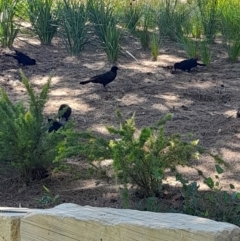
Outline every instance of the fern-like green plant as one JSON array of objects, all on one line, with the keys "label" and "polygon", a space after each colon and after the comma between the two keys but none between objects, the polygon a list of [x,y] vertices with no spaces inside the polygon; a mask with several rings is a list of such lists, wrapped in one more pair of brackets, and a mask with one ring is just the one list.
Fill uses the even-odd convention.
[{"label": "fern-like green plant", "polygon": [[53,162],[57,157],[63,148],[68,144],[69,128],[66,127],[56,133],[48,133],[48,125],[43,114],[44,107],[47,102],[51,79],[51,76],[43,87],[39,95],[36,94],[23,72],[21,70],[22,82],[25,87],[29,97],[28,107],[24,106],[23,102],[13,103],[3,89],[0,90],[0,113],[2,121],[0,127],[0,161],[4,162],[9,161],[19,174],[19,175],[24,181],[29,182],[32,180],[39,179],[46,177],[48,169],[53,166]]},{"label": "fern-like green plant", "polygon": [[145,195],[149,197],[154,196],[161,190],[162,185],[162,181],[165,177],[165,171],[168,167],[175,171],[177,165],[188,165],[189,160],[190,160],[198,155],[197,150],[197,141],[189,142],[181,141],[179,135],[168,136],[164,134],[164,125],[167,120],[171,119],[171,115],[167,115],[158,123],[157,127],[146,127],[141,130],[137,138],[136,135],[137,129],[134,122],[134,116],[128,120],[124,120],[118,111],[118,115],[121,120],[121,124],[119,129],[108,127],[108,131],[112,134],[119,135],[121,138],[111,140],[109,145],[111,149],[114,162],[114,169],[117,175],[120,173],[123,178],[123,182],[134,184],[143,190]]}]

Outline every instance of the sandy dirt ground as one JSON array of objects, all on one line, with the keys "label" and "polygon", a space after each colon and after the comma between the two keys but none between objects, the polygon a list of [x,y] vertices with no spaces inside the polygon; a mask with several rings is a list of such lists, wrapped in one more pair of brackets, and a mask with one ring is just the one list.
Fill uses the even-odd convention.
[{"label": "sandy dirt ground", "polygon": [[[197,67],[190,73],[178,71],[174,74],[166,67],[186,58],[186,54],[174,45],[169,43],[162,46],[157,61],[153,62],[149,51],[143,51],[138,41],[134,38],[126,39],[122,47],[122,54],[117,63],[119,69],[117,78],[108,86],[112,87],[109,92],[105,92],[102,86],[98,84],[79,85],[80,81],[109,70],[111,66],[108,62],[104,52],[96,45],[89,46],[77,57],[69,57],[60,41],[56,38],[51,46],[41,46],[38,40],[21,36],[14,43],[15,48],[36,59],[38,65],[23,67],[24,72],[36,90],[40,89],[52,71],[53,75],[51,89],[48,102],[45,109],[46,117],[53,117],[60,105],[65,103],[71,106],[73,111],[71,117],[78,129],[83,131],[89,129],[104,135],[108,134],[105,128],[106,125],[118,126],[119,122],[114,111],[119,108],[125,118],[130,118],[135,111],[135,120],[138,128],[155,124],[160,119],[167,113],[171,112],[174,118],[166,124],[166,133],[193,133],[201,145],[214,153],[218,154],[232,165],[233,172],[228,171],[223,174],[221,179],[223,187],[227,187],[229,183],[233,183],[239,192],[240,186],[240,140],[240,119],[235,117],[237,110],[240,105],[240,63],[229,63],[225,50],[218,44],[212,45],[212,60],[209,67]],[[0,176],[0,206],[9,206],[39,207],[37,200],[44,195],[43,185],[47,186],[53,195],[59,194],[59,202],[72,202],[83,205],[118,207],[123,207],[119,189],[115,187],[114,179],[104,179],[97,175],[91,176],[85,160],[73,160],[76,166],[74,174],[65,172],[54,174],[47,179],[37,183],[33,183],[27,187],[9,178],[5,175]],[[10,57],[0,55],[0,84],[9,95],[13,101],[27,100],[26,92],[20,80],[19,67],[16,60]],[[204,156],[195,164],[209,175],[214,174],[214,162],[208,157]],[[194,172],[187,168],[179,168],[183,172],[198,180]],[[170,181],[173,186],[179,185],[170,177]],[[127,54],[126,50],[130,52],[138,61]]]}]

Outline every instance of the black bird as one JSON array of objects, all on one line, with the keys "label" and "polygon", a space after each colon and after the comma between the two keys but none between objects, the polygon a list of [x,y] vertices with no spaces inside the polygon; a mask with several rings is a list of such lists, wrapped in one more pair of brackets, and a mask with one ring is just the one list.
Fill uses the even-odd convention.
[{"label": "black bird", "polygon": [[113,81],[116,78],[117,74],[117,70],[120,69],[116,66],[113,66],[110,71],[107,72],[100,75],[95,76],[90,78],[89,80],[80,82],[80,84],[85,85],[83,84],[93,83],[97,83],[102,84],[106,91],[107,91],[106,85],[107,85]]},{"label": "black bird", "polygon": [[203,66],[207,66],[204,64],[197,63],[197,59],[191,58],[192,59],[185,60],[178,63],[175,63],[174,66],[175,71],[176,69],[180,69],[180,70],[184,71],[188,70],[186,71],[190,72],[191,68],[196,67],[198,66],[196,65]]},{"label": "black bird", "polygon": [[58,113],[58,118],[61,119],[65,118],[65,121],[69,121],[68,120],[70,116],[72,111],[71,107],[66,104],[62,104],[59,108]]},{"label": "black bird", "polygon": [[65,125],[63,125],[63,124],[59,122],[52,119],[48,119],[48,122],[52,124],[51,125],[48,130],[49,133],[53,132],[52,131],[56,132],[58,130]]},{"label": "black bird", "polygon": [[29,65],[34,65],[36,64],[36,60],[31,58],[25,54],[19,51],[15,50],[14,50],[16,54],[17,55],[7,54],[4,55],[9,56],[14,58],[19,62],[17,63],[24,65],[22,66]]}]

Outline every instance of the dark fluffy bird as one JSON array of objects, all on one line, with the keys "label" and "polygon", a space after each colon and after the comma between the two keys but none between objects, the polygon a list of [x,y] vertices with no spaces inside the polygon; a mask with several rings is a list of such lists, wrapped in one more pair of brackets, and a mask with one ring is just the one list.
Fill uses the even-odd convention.
[{"label": "dark fluffy bird", "polygon": [[25,54],[19,51],[15,50],[16,55],[8,54],[4,54],[7,56],[9,56],[14,58],[19,62],[17,63],[24,65],[22,66],[29,65],[34,65],[36,64],[36,60],[31,58]]},{"label": "dark fluffy bird", "polygon": [[59,108],[58,113],[58,118],[63,119],[64,117],[65,121],[68,121],[69,118],[72,112],[72,111],[71,107],[66,104],[62,104]]},{"label": "dark fluffy bird", "polygon": [[106,85],[107,85],[113,81],[116,78],[117,74],[117,70],[120,69],[116,66],[113,66],[110,71],[107,72],[100,75],[95,76],[90,78],[89,80],[80,82],[80,84],[85,85],[83,84],[93,83],[97,83],[102,84],[106,91],[107,91]]},{"label": "dark fluffy bird", "polygon": [[175,63],[174,66],[175,71],[176,69],[180,69],[180,70],[184,71],[188,70],[186,71],[190,72],[191,68],[197,67],[197,65],[202,66],[207,66],[204,64],[197,63],[197,59],[191,58],[192,59],[185,60],[178,63]]},{"label": "dark fluffy bird", "polygon": [[53,132],[52,131],[56,132],[58,130],[62,127],[63,127],[63,124],[59,122],[52,119],[48,119],[48,122],[52,124],[51,125],[48,130],[49,133]]}]

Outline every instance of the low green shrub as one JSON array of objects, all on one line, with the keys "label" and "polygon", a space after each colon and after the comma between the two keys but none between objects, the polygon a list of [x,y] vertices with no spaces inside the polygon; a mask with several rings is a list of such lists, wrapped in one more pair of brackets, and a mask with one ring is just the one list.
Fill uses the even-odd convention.
[{"label": "low green shrub", "polygon": [[[123,184],[122,197],[126,208],[128,208],[130,196],[128,191],[129,187],[137,187],[137,192],[144,198],[139,201],[137,205],[137,209],[158,212],[179,212],[213,219],[219,221],[224,221],[240,225],[240,192],[235,192],[231,193],[226,191],[222,191],[222,187],[220,183],[220,178],[225,168],[230,169],[230,165],[223,160],[217,155],[213,155],[198,145],[198,140],[192,140],[192,135],[185,136],[183,141],[180,135],[175,134],[170,137],[164,133],[164,124],[171,119],[171,115],[166,115],[156,126],[146,127],[140,130],[137,129],[134,122],[134,116],[126,121],[122,116],[118,110],[117,114],[120,119],[120,128],[106,127],[111,135],[109,138],[103,137],[97,137],[91,133],[84,133],[78,136],[81,146],[72,145],[68,150],[69,156],[78,154],[86,157],[94,169],[100,168],[93,163],[107,159],[113,159],[113,165],[116,181]],[[167,176],[168,169],[175,175],[177,181],[180,181],[182,185],[179,189],[180,199],[177,208],[172,205],[161,203],[161,198],[166,186],[163,181]],[[192,160],[197,158],[203,153],[210,156],[214,159],[216,172],[214,178],[205,176],[202,171],[194,167]],[[205,184],[209,187],[210,191],[199,191],[200,184],[196,182],[189,182],[187,175],[184,176],[176,170],[179,165],[196,169],[199,176],[203,178]],[[234,187],[231,183],[229,188],[234,189]]]},{"label": "low green shrub", "polygon": [[208,218],[213,219],[217,221],[228,222],[235,224],[239,226],[240,224],[240,215],[239,217],[240,209],[240,193],[233,190],[235,185],[229,184],[231,191],[222,190],[221,180],[221,176],[224,172],[224,167],[229,168],[229,165],[222,160],[217,156],[210,154],[208,154],[215,159],[216,163],[215,167],[216,173],[213,178],[204,176],[202,171],[198,170],[199,176],[203,177],[204,183],[209,187],[210,191],[200,191],[199,189],[200,185],[195,182],[190,183],[186,180],[179,176],[178,175],[178,180],[180,180],[183,185],[182,191],[184,197],[183,206],[183,212],[190,215],[194,215]]},{"label": "low green shrub", "polygon": [[112,139],[109,145],[111,149],[114,162],[114,168],[116,175],[121,174],[125,186],[129,183],[135,185],[143,191],[144,195],[149,197],[157,195],[161,191],[162,185],[162,180],[166,177],[165,170],[170,169],[176,171],[176,165],[189,165],[189,161],[198,157],[197,145],[198,141],[186,142],[181,140],[179,135],[167,136],[164,132],[164,125],[166,121],[171,119],[171,115],[167,115],[158,123],[157,127],[144,127],[137,136],[137,130],[134,121],[134,116],[128,120],[124,120],[118,111],[118,115],[121,121],[120,129],[118,129],[111,127],[106,127],[111,134],[119,135],[119,139]]},{"label": "low green shrub", "polygon": [[59,204],[59,196],[58,194],[54,196],[51,192],[47,187],[43,185],[44,193],[44,194],[41,198],[37,198],[36,201],[37,203],[46,208],[47,207],[52,206],[50,205],[55,205],[55,206]]},{"label": "low green shrub", "polygon": [[[221,176],[224,172],[225,168],[229,169],[229,165],[222,160],[217,155],[208,154],[213,157],[216,162],[215,167],[216,173],[210,177],[205,176],[201,170],[197,170],[199,175],[199,176],[203,178],[203,182],[209,187],[209,190],[201,190],[199,189],[202,183],[194,181],[190,182],[179,173],[178,172],[175,179],[182,183],[182,187],[176,189],[177,192],[175,196],[179,198],[173,203],[175,204],[167,202],[169,197],[165,197],[166,200],[162,200],[163,196],[157,197],[149,197],[141,199],[136,205],[137,209],[142,210],[154,212],[161,212],[184,213],[190,215],[212,219],[218,221],[231,223],[240,226],[240,193],[234,190],[234,185],[229,183],[230,191],[222,190],[221,180]],[[171,191],[167,192],[171,197],[172,195]]]},{"label": "low green shrub", "polygon": [[[24,106],[23,102],[13,103],[2,88],[0,91],[0,112],[2,121],[0,127],[0,162],[8,162],[11,166],[15,168],[21,178],[27,183],[37,179],[38,180],[46,177],[49,169],[57,165],[62,158],[64,158],[64,151],[69,143],[73,143],[74,133],[70,127],[72,125],[69,124],[59,130],[55,133],[48,133],[48,124],[43,115],[43,110],[46,103],[51,81],[51,76],[43,87],[39,95],[35,94],[33,88],[21,70],[22,82],[25,87],[29,97],[28,107]],[[58,162],[54,163],[55,159]]]}]

